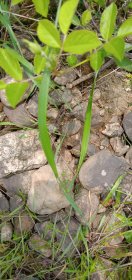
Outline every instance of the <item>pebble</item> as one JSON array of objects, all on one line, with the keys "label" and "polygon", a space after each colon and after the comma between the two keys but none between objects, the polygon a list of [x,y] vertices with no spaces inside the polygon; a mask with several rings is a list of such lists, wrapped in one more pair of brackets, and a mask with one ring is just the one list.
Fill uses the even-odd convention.
[{"label": "pebble", "polygon": [[132,145],[128,150],[126,155],[125,158],[130,165],[131,169],[132,167]]},{"label": "pebble", "polygon": [[7,117],[8,117],[9,121],[14,123],[17,126],[22,126],[31,127],[35,125],[33,120],[29,114],[25,106],[25,104],[21,104],[19,105],[14,109],[6,107],[4,107],[4,112]]},{"label": "pebble", "polygon": [[24,194],[28,194],[29,191],[31,186],[31,174],[35,171],[24,171],[26,172],[19,173],[2,179],[1,181],[3,186],[6,190],[8,194],[8,195],[13,196],[16,194],[19,195],[21,191]]},{"label": "pebble", "polygon": [[77,75],[75,71],[71,70],[71,71],[68,69],[64,69],[64,71],[68,71],[66,73],[64,72],[65,73],[59,76],[56,76],[54,80],[57,84],[62,85],[68,85],[66,84],[71,83],[76,79]]},{"label": "pebble", "polygon": [[93,101],[93,102],[97,102],[100,98],[101,96],[101,92],[98,88],[94,90]]},{"label": "pebble", "polygon": [[77,249],[80,244],[80,242],[78,238],[78,233],[80,226],[77,220],[71,217],[70,219],[67,219],[64,221],[63,222],[61,221],[56,224],[56,233],[57,241],[59,244],[61,250],[66,256],[70,257],[76,254],[78,249]]},{"label": "pebble", "polygon": [[37,118],[38,116],[38,94],[34,94],[29,100],[27,104],[26,103],[26,108],[31,115]]},{"label": "pebble", "polygon": [[127,153],[128,149],[129,151],[129,147],[128,145],[124,145],[121,140],[120,137],[115,137],[110,139],[110,143],[116,155],[120,157],[121,156],[122,156]]},{"label": "pebble", "polygon": [[127,136],[132,143],[132,111],[130,112],[128,112],[128,113],[124,115],[123,122],[123,127]]},{"label": "pebble", "polygon": [[81,122],[79,120],[75,119],[74,119],[70,121],[69,121],[64,124],[63,123],[62,129],[62,133],[66,135],[67,136],[71,136],[77,133],[78,133],[78,132],[81,128]]},{"label": "pebble", "polygon": [[99,204],[99,200],[97,196],[95,194],[91,193],[85,189],[80,189],[79,193],[78,194],[75,199],[75,202],[79,209],[81,210],[82,214],[81,216],[76,210],[75,215],[81,224],[84,225],[90,224],[95,217],[97,213]]},{"label": "pebble", "polygon": [[120,123],[116,122],[118,123],[110,123],[105,125],[106,129],[105,127],[105,130],[102,131],[102,134],[107,135],[105,136],[112,137],[121,136],[123,132],[123,128],[121,127]]},{"label": "pebble", "polygon": [[24,203],[23,199],[19,196],[17,195],[13,195],[15,196],[10,197],[9,203],[10,207],[10,210],[11,212],[17,209],[19,209],[19,210],[23,208],[24,204]]},{"label": "pebble", "polygon": [[7,199],[3,193],[1,191],[0,193],[0,212],[5,212],[9,211],[9,203]]},{"label": "pebble", "polygon": [[1,243],[9,241],[11,241],[13,233],[13,228],[11,223],[9,222],[4,223],[1,227]]},{"label": "pebble", "polygon": [[49,93],[50,101],[49,99],[50,104],[54,105],[55,106],[61,106],[61,105],[70,103],[72,99],[72,92],[70,90],[66,89],[64,91],[60,89],[54,89],[53,91]]},{"label": "pebble", "polygon": [[19,214],[19,216],[14,218],[14,232],[18,235],[20,235],[26,233],[30,233],[32,230],[34,226],[34,222],[32,218],[25,212],[23,212]]},{"label": "pebble", "polygon": [[53,230],[54,224],[49,221],[46,221],[42,223],[36,223],[34,228],[37,233],[41,236],[43,236],[44,240],[48,241],[51,240],[51,239],[53,235]]},{"label": "pebble", "polygon": [[30,249],[35,251],[39,253],[48,258],[52,255],[52,251],[47,241],[46,241],[37,234],[35,234],[31,236],[28,243]]}]

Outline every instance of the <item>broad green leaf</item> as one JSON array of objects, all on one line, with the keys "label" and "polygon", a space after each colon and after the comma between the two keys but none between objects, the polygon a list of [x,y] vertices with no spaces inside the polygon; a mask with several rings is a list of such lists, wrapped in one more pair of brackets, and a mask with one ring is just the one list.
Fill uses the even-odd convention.
[{"label": "broad green leaf", "polygon": [[83,26],[86,26],[92,18],[91,11],[89,10],[87,10],[82,13],[81,21]]},{"label": "broad green leaf", "polygon": [[120,27],[118,31],[117,35],[121,37],[125,37],[132,34],[132,17],[129,18],[125,21],[124,22]]},{"label": "broad green leaf", "polygon": [[49,46],[53,47],[54,48],[61,48],[61,44],[59,32],[56,28],[54,24],[50,21],[46,19],[44,20],[40,20],[38,25],[37,32],[38,36],[40,40],[41,41]]},{"label": "broad green leaf", "polygon": [[44,17],[47,17],[48,13],[49,4],[50,0],[32,0],[33,4],[34,2],[36,12],[40,14]]},{"label": "broad green leaf", "polygon": [[75,54],[82,54],[97,48],[97,47],[101,45],[101,43],[97,36],[95,32],[90,31],[86,30],[78,30],[70,33],[67,37],[64,43],[63,49],[65,50],[63,51],[69,52]]},{"label": "broad green leaf", "polygon": [[76,10],[77,6],[79,2],[79,0],[67,0],[62,6],[60,10],[59,17],[59,23],[61,31],[65,34],[67,34],[67,33],[72,22],[73,17]]},{"label": "broad green leaf", "polygon": [[98,72],[104,62],[104,52],[101,50],[97,51],[95,53],[91,54],[90,59],[90,64],[94,71],[97,72]]},{"label": "broad green leaf", "polygon": [[36,54],[34,58],[34,71],[36,74],[40,74],[43,70],[44,72],[44,69],[46,65],[46,58],[45,57],[41,57],[43,56],[39,54]]},{"label": "broad green leaf", "polygon": [[26,90],[29,86],[28,82],[14,82],[16,83],[11,83],[6,86],[6,92],[7,98],[12,107],[15,108],[17,104],[21,101],[21,99],[24,94]]},{"label": "broad green leaf", "polygon": [[81,24],[80,20],[77,15],[74,15],[72,19],[72,24],[75,26],[80,26]]},{"label": "broad green leaf", "polygon": [[90,92],[89,100],[88,102],[85,118],[83,130],[83,133],[81,147],[80,157],[78,165],[77,172],[78,173],[83,163],[83,162],[85,159],[87,153],[88,147],[90,136],[91,125],[92,115],[92,106],[94,90],[96,85],[97,74],[96,73],[94,80],[91,91]]},{"label": "broad green leaf", "polygon": [[7,85],[3,80],[0,80],[0,90],[5,89]]},{"label": "broad green leaf", "polygon": [[123,59],[124,55],[125,43],[123,39],[124,38],[115,37],[117,38],[114,38],[109,42],[105,44],[104,43],[104,48],[107,53],[112,55],[116,58],[121,61]]},{"label": "broad green leaf", "polygon": [[100,32],[102,36],[106,41],[110,39],[114,31],[116,19],[117,13],[117,7],[115,3],[113,3],[110,5],[103,11],[100,22]]},{"label": "broad green leaf", "polygon": [[121,68],[129,72],[132,72],[132,62],[129,58],[125,57],[125,59],[124,57],[122,61],[120,61],[116,60],[116,64]]},{"label": "broad green leaf", "polygon": [[51,145],[50,138],[46,121],[47,112],[48,100],[48,94],[50,86],[50,72],[45,70],[44,75],[43,73],[43,78],[40,85],[39,86],[39,97],[38,116],[38,120],[39,132],[41,144],[47,159],[56,177],[58,178],[58,174],[54,158],[54,154]]},{"label": "broad green leaf", "polygon": [[15,5],[20,3],[24,1],[25,0],[12,0],[12,5]]},{"label": "broad green leaf", "polygon": [[22,71],[20,65],[18,61],[15,57],[11,56],[10,52],[8,52],[8,49],[6,49],[0,48],[0,67],[4,69],[5,72],[16,80],[22,80]]},{"label": "broad green leaf", "polygon": [[26,59],[16,51],[15,50],[8,47],[5,48],[9,51],[8,52],[10,55],[11,56],[18,60],[28,71],[29,72],[33,74],[34,72],[33,65]]}]

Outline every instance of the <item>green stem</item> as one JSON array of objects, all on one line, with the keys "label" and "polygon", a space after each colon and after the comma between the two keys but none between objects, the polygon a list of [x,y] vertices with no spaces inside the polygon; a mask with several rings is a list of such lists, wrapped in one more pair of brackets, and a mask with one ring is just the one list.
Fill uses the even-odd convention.
[{"label": "green stem", "polygon": [[85,159],[87,153],[88,147],[90,136],[91,123],[92,115],[92,106],[94,90],[95,89],[97,77],[98,73],[95,73],[95,76],[94,80],[90,94],[86,112],[84,125],[83,132],[81,148],[80,157],[78,166],[77,171],[77,176],[78,174],[80,169],[83,163],[83,162]]}]

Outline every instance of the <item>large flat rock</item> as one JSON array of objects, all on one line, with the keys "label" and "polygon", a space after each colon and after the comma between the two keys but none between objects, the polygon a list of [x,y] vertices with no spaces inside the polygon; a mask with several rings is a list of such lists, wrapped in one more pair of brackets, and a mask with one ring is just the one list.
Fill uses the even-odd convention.
[{"label": "large flat rock", "polygon": [[24,172],[22,171],[38,168],[46,163],[46,158],[41,148],[38,135],[38,131],[34,129],[30,130],[26,130],[28,131],[20,130],[22,131],[11,132],[0,137],[0,178],[19,172]]},{"label": "large flat rock", "polygon": [[89,158],[86,161],[82,166],[80,170],[79,177],[81,183],[83,187],[89,190],[94,191],[100,192],[104,191],[108,189],[114,184],[118,177],[124,173],[128,168],[128,166],[126,162],[123,158],[115,156],[109,151],[107,150],[102,150]]}]

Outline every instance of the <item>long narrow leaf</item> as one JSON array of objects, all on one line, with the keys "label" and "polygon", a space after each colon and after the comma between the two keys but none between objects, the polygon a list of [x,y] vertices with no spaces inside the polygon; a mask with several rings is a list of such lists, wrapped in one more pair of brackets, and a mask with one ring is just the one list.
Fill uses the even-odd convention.
[{"label": "long narrow leaf", "polygon": [[54,154],[51,145],[50,138],[47,126],[46,119],[47,111],[48,99],[48,95],[50,84],[50,72],[47,70],[45,70],[42,81],[39,87],[39,97],[38,116],[38,120],[39,132],[41,144],[47,159],[56,177],[58,178],[58,174],[54,158]]},{"label": "long narrow leaf", "polygon": [[6,28],[8,32],[13,45],[16,50],[19,50],[20,54],[21,52],[21,48],[19,43],[12,28],[10,20],[9,15],[8,13],[4,13],[4,9],[6,11],[8,11],[8,9],[7,5],[3,4],[5,3],[0,3],[0,21],[5,28]]},{"label": "long narrow leaf", "polygon": [[83,131],[82,141],[81,148],[79,163],[78,165],[77,172],[78,173],[81,167],[83,162],[85,159],[87,152],[88,146],[90,135],[91,124],[92,114],[92,105],[94,89],[96,84],[97,74],[95,74],[95,76],[92,88],[91,90],[89,99],[86,113],[85,118],[84,126]]},{"label": "long narrow leaf", "polygon": [[120,185],[124,177],[124,175],[120,175],[122,176],[119,176],[112,188],[107,196],[103,202],[104,207],[106,204],[107,206],[107,204],[111,198],[115,193]]}]

